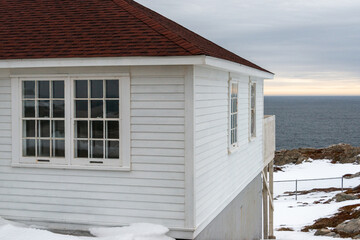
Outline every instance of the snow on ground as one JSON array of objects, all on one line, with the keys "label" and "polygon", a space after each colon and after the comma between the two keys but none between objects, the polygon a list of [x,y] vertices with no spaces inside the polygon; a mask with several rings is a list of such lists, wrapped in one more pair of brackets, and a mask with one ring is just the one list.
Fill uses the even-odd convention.
[{"label": "snow on ground", "polygon": [[93,228],[89,231],[96,237],[81,237],[58,234],[53,233],[49,231],[33,228],[28,227],[11,222],[0,218],[0,240],[172,240],[174,239],[165,235],[169,230],[165,227],[158,225],[143,223],[132,224],[128,227],[110,228]]},{"label": "snow on ground", "polygon": [[[347,201],[343,202],[332,202],[329,204],[315,204],[314,201],[325,201],[335,196],[339,191],[326,193],[324,192],[316,192],[303,195],[298,195],[297,201],[294,196],[283,194],[287,191],[295,191],[295,182],[288,183],[276,182],[274,184],[275,209],[274,214],[275,229],[283,227],[289,227],[294,229],[294,232],[286,231],[287,232],[276,231],[275,236],[281,240],[323,240],[330,239],[335,240],[336,238],[314,236],[314,232],[306,233],[300,232],[302,227],[312,224],[314,220],[323,217],[327,217],[336,213],[339,208],[347,205],[358,204],[360,200]],[[285,172],[278,172],[274,173],[274,181],[279,181],[286,180],[323,178],[340,177],[346,174],[351,174],[360,172],[360,165],[348,164],[331,164],[329,160],[315,160],[317,161],[307,162],[297,165],[288,165],[282,169]],[[341,179],[329,180],[314,181],[298,182],[298,190],[310,190],[316,188],[320,188],[341,187]],[[344,187],[354,187],[360,184],[360,178],[355,178],[351,179],[344,179]]]}]

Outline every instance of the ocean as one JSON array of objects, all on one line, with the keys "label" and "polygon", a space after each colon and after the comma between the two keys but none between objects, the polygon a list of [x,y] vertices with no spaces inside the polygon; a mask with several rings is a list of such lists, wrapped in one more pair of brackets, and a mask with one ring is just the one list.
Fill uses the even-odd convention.
[{"label": "ocean", "polygon": [[347,143],[356,146],[360,146],[360,96],[265,96],[264,105],[265,115],[276,115],[276,150],[285,149],[304,148],[308,147],[313,148],[321,148],[340,143]]}]

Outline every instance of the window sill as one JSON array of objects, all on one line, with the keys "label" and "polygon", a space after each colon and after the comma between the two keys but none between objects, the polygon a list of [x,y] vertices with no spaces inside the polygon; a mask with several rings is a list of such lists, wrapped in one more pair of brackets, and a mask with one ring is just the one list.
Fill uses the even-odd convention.
[{"label": "window sill", "polygon": [[70,165],[60,165],[40,164],[31,164],[17,163],[13,163],[11,166],[15,168],[34,168],[53,169],[60,169],[79,170],[83,170],[102,171],[122,171],[127,172],[131,171],[131,167],[124,167],[104,166],[90,166]]},{"label": "window sill", "polygon": [[237,147],[232,147],[228,149],[228,153],[229,155],[237,152],[238,150],[239,152],[239,146],[235,146]]},{"label": "window sill", "polygon": [[255,141],[257,137],[255,136],[251,137],[249,137],[249,142],[251,142]]}]

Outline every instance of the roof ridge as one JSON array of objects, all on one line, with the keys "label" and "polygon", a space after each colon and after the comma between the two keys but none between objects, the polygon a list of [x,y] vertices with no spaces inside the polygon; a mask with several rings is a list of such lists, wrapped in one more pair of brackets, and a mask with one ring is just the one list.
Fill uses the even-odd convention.
[{"label": "roof ridge", "polygon": [[[175,33],[157,21],[150,17],[143,11],[130,4],[128,1],[124,0],[112,0],[116,5],[122,8],[157,32],[164,36],[177,45],[190,53],[194,55],[201,55],[205,53],[197,46],[189,41],[179,34]],[[124,3],[127,5],[122,4],[120,3]]]}]

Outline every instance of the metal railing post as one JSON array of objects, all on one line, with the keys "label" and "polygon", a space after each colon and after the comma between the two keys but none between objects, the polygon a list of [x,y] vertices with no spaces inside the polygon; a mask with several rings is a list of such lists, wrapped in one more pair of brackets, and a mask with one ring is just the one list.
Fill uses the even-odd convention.
[{"label": "metal railing post", "polygon": [[342,175],[341,180],[341,190],[343,193],[344,183],[343,185],[344,181],[344,177]]},{"label": "metal railing post", "polygon": [[298,195],[297,191],[298,187],[298,181],[296,178],[295,185],[295,200],[297,200],[297,195]]}]

